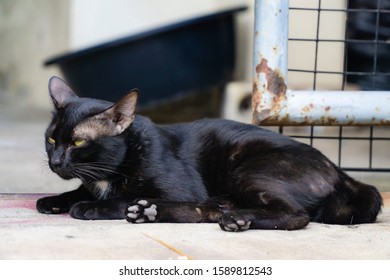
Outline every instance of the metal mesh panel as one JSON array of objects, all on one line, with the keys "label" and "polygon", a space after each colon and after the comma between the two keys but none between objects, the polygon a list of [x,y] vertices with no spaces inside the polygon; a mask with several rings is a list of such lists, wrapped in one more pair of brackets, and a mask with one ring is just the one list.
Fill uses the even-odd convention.
[{"label": "metal mesh panel", "polygon": [[[339,90],[341,95],[343,90],[390,90],[390,0],[356,0],[346,1],[318,0],[316,1],[290,1],[290,24],[301,21],[295,31],[290,27],[288,83],[289,87],[294,89],[331,90]],[[386,126],[364,127],[345,127],[280,127],[279,131],[316,147],[320,150],[346,171],[360,172],[381,173],[381,177],[388,182],[390,169],[390,128]]]}]

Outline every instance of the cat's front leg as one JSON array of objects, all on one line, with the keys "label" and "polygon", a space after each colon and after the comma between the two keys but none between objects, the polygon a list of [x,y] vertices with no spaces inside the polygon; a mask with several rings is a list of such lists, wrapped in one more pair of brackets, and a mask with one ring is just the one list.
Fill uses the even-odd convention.
[{"label": "cat's front leg", "polygon": [[75,204],[81,201],[91,200],[95,200],[89,191],[85,189],[82,184],[78,189],[55,196],[45,197],[37,200],[36,206],[37,210],[41,213],[48,214],[53,214],[68,213],[71,207]]},{"label": "cat's front leg", "polygon": [[225,212],[230,210],[235,207],[234,203],[224,197],[217,197],[204,203],[186,202],[178,202],[155,199],[137,199],[125,207],[125,217],[128,222],[133,223],[164,222],[177,223],[188,223],[211,222],[218,222],[220,218]]},{"label": "cat's front leg", "polygon": [[124,210],[128,202],[128,198],[119,197],[112,198],[103,200],[89,201],[80,202],[72,206],[69,213],[73,218],[85,220],[102,220],[121,219],[125,218],[124,214]]}]

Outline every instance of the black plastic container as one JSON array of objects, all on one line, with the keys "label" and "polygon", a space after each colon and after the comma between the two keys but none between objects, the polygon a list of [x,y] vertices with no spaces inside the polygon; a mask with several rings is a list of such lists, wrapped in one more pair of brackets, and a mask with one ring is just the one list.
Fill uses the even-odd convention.
[{"label": "black plastic container", "polygon": [[44,65],[58,65],[66,80],[75,92],[81,96],[115,101],[132,88],[139,88],[141,92],[140,105],[142,107],[171,99],[181,94],[210,87],[223,85],[232,79],[234,69],[235,55],[234,13],[245,10],[245,6],[224,11],[184,21],[99,45],[79,51],[66,54],[46,61]]}]

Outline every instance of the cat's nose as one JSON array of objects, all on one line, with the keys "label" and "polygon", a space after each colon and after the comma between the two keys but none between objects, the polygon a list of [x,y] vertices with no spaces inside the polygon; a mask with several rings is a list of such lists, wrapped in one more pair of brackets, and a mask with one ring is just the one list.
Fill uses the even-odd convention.
[{"label": "cat's nose", "polygon": [[52,158],[51,163],[54,168],[58,168],[61,167],[61,166],[63,162],[64,161],[59,159],[55,159],[53,160]]},{"label": "cat's nose", "polygon": [[61,167],[63,164],[65,158],[65,154],[63,150],[64,149],[58,149],[54,151],[51,157],[51,158],[50,162],[53,167],[53,168],[57,169]]}]

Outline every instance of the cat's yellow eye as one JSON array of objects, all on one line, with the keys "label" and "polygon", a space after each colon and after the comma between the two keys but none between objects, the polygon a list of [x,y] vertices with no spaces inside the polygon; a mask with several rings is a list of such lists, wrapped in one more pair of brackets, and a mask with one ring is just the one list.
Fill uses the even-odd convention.
[{"label": "cat's yellow eye", "polygon": [[54,145],[56,142],[53,138],[49,137],[48,136],[47,140],[50,144]]},{"label": "cat's yellow eye", "polygon": [[73,146],[79,147],[85,144],[86,142],[86,140],[84,139],[76,139],[78,140],[74,140],[73,144],[75,145]]}]

